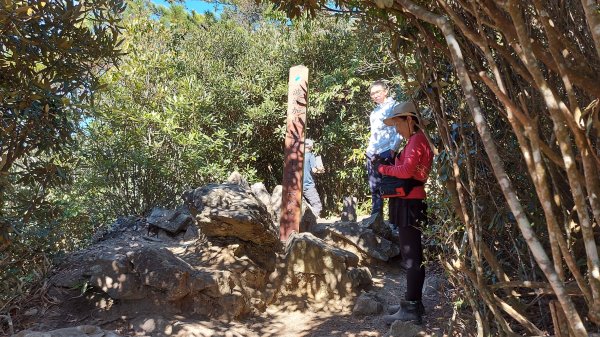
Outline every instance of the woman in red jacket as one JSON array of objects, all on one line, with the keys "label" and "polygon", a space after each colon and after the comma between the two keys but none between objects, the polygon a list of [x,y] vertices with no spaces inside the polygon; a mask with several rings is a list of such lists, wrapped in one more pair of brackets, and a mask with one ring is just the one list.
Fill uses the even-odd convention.
[{"label": "woman in red jacket", "polygon": [[[396,313],[383,317],[387,324],[392,324],[395,320],[412,321],[421,324],[424,310],[422,302],[422,291],[425,275],[425,269],[423,265],[423,252],[421,240],[421,228],[427,224],[427,206],[424,200],[426,196],[425,187],[422,185],[413,187],[407,195],[390,198],[389,207],[389,216],[390,222],[398,227],[403,266],[406,266],[407,288],[405,299],[401,303]],[[383,175],[406,179],[412,178],[424,183],[426,182],[432,165],[433,157],[433,152],[424,133],[421,129],[421,124],[413,102],[401,102],[395,108],[391,116],[384,121],[385,124],[395,127],[396,131],[408,141],[401,153],[396,156],[394,165],[380,165],[377,170]]]}]

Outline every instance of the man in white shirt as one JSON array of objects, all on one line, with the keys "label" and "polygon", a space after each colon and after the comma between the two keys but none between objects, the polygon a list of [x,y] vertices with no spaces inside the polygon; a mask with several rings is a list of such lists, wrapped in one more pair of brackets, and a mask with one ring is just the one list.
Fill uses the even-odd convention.
[{"label": "man in white shirt", "polygon": [[390,117],[394,107],[397,103],[393,98],[388,97],[389,91],[387,84],[383,81],[379,80],[372,83],[370,87],[370,96],[376,106],[370,115],[370,126],[371,130],[368,147],[366,151],[367,161],[367,170],[369,178],[369,185],[372,196],[372,209],[371,214],[381,213],[383,216],[383,200],[379,195],[378,190],[378,186],[382,178],[381,174],[377,172],[376,167],[378,163],[385,162],[393,164],[395,152],[398,148],[402,138],[393,127],[385,125],[383,121],[387,118]]}]

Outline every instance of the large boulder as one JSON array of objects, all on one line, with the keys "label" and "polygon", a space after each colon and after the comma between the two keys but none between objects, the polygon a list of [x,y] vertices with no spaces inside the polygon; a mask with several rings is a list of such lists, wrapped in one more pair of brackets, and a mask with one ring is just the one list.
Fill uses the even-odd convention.
[{"label": "large boulder", "polygon": [[288,239],[283,260],[283,268],[277,271],[277,278],[272,281],[278,284],[281,297],[291,295],[300,297],[307,296],[319,301],[337,298],[341,298],[355,294],[358,290],[363,289],[371,285],[372,280],[368,268],[358,268],[358,257],[352,253],[332,246],[321,240],[310,233],[293,233]]},{"label": "large boulder", "polygon": [[185,192],[182,197],[194,217],[202,233],[208,237],[234,237],[260,245],[275,247],[280,245],[279,232],[272,220],[266,206],[247,189],[237,184],[212,184]]},{"label": "large boulder", "polygon": [[338,222],[328,226],[324,229],[330,237],[336,240],[342,240],[355,246],[357,249],[371,257],[382,261],[386,261],[395,256],[399,255],[400,251],[398,245],[376,234],[373,229],[369,228],[360,223],[352,222]]},{"label": "large boulder", "polygon": [[[254,287],[265,287],[266,272],[258,267],[247,258],[232,258],[233,263],[226,265],[201,266],[201,259],[193,258],[188,262],[174,254],[171,249],[158,245],[148,245],[133,249],[106,246],[81,252],[63,263],[58,273],[51,278],[53,286],[72,289],[87,282],[114,300],[119,300],[120,305],[150,312],[157,310],[166,313],[178,313],[184,306],[187,313],[231,318],[238,317],[257,309],[264,309],[264,305],[259,308],[253,307],[252,296],[256,295]],[[194,267],[189,262],[199,262]]]},{"label": "large boulder", "polygon": [[[169,250],[163,247],[143,246],[143,247],[126,251],[107,247],[101,250],[90,250],[63,264],[68,265],[76,260],[80,267],[76,278],[73,274],[73,269],[67,267],[56,274],[52,279],[53,285],[65,287],[74,287],[79,282],[86,279],[93,285],[105,292],[113,299],[129,300],[145,298],[151,290],[165,295],[164,298],[169,301],[175,301],[184,297],[189,294],[203,291],[212,296],[229,292],[227,273],[213,270],[195,268],[176,256]],[[66,283],[65,279],[69,280],[73,284]]]}]

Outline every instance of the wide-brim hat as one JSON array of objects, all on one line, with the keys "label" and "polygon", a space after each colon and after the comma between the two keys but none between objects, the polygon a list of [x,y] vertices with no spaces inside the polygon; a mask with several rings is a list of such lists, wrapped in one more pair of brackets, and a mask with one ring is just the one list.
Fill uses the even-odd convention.
[{"label": "wide-brim hat", "polygon": [[422,120],[418,113],[414,103],[410,102],[399,102],[393,109],[392,114],[387,118],[383,121],[385,125],[394,126],[393,119],[399,117],[414,117],[417,121],[418,126],[424,125]]}]

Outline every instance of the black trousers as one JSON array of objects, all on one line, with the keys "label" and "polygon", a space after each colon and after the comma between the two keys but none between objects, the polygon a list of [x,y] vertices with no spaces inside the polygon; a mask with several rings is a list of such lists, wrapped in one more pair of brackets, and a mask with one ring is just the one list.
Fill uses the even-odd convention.
[{"label": "black trousers", "polygon": [[[366,165],[368,177],[370,191],[372,196],[372,208],[371,215],[378,213],[381,213],[383,216],[383,210],[384,202],[380,195],[378,188],[381,181],[383,177],[376,169],[371,160],[371,158],[367,157],[367,165]],[[377,155],[381,160],[386,160],[393,164],[394,160],[391,150],[387,150]]]},{"label": "black trousers", "polygon": [[406,267],[407,281],[407,290],[405,296],[405,300],[410,301],[420,301],[422,298],[422,292],[425,276],[425,269],[423,263],[423,251],[421,239],[421,228],[427,225],[427,205],[423,200],[415,199],[390,198],[389,205],[389,214],[390,222],[398,227],[400,246],[403,266]]}]

